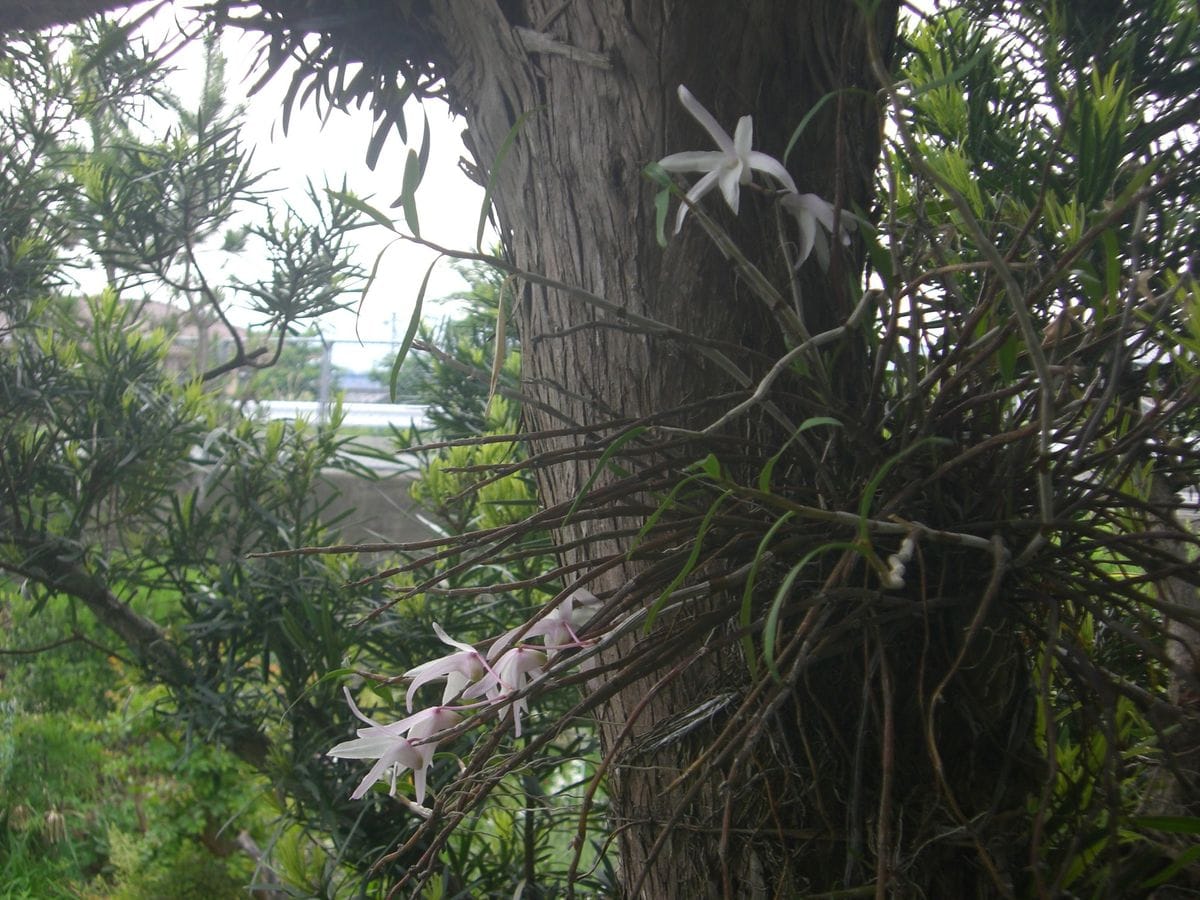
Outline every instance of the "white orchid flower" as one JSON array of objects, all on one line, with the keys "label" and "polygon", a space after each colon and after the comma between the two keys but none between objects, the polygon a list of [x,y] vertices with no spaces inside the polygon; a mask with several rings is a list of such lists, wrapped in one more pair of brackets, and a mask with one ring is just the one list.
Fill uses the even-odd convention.
[{"label": "white orchid flower", "polygon": [[362,798],[375,782],[390,777],[390,797],[395,795],[397,777],[408,769],[412,769],[417,804],[423,803],[426,787],[426,776],[438,744],[429,738],[452,727],[462,718],[455,710],[439,707],[427,709],[388,725],[381,725],[362,713],[347,689],[346,696],[354,715],[370,726],[357,730],[357,739],[341,743],[330,749],[326,755],[338,759],[376,759],[375,763],[351,795],[353,801]]},{"label": "white orchid flower", "polygon": [[[818,261],[823,268],[828,269],[830,252],[829,243],[825,233],[832,233],[834,229],[835,207],[814,193],[788,193],[779,200],[783,207],[796,218],[800,233],[800,242],[797,254],[797,268],[815,250]],[[856,227],[856,222],[850,214],[843,210],[839,224],[840,238],[844,247],[850,244],[850,231]]]},{"label": "white orchid flower", "polygon": [[[524,639],[542,638],[549,659],[559,650],[583,645],[576,632],[589,622],[602,602],[586,588],[578,588],[565,598],[552,610],[524,631]],[[518,626],[498,638],[489,650],[487,656],[489,660],[493,660],[513,645],[513,639],[526,626]]]},{"label": "white orchid flower", "polygon": [[752,150],[753,130],[752,116],[740,117],[732,138],[684,86],[679,85],[678,95],[683,105],[715,141],[719,149],[715,151],[696,151],[671,154],[659,161],[659,165],[669,172],[705,174],[687,193],[688,204],[681,204],[677,215],[676,234],[680,231],[689,205],[697,202],[717,184],[732,211],[736,214],[739,208],[740,186],[750,184],[754,170],[771,176],[790,192],[796,193],[795,183],[782,163],[767,154]]},{"label": "white orchid flower", "polygon": [[[519,691],[536,679],[537,675],[547,663],[547,653],[528,646],[517,646],[503,653],[485,677],[462,693],[465,700],[486,695],[489,700],[500,700],[515,692]],[[527,708],[527,697],[523,696],[512,704],[514,719],[515,736],[521,737],[521,717]]]},{"label": "white orchid flower", "polygon": [[407,709],[411,712],[416,691],[426,683],[444,678],[446,682],[441,704],[447,704],[461,693],[463,689],[483,676],[488,669],[488,664],[482,655],[470,645],[452,638],[435,622],[433,628],[438,637],[444,644],[457,648],[458,652],[448,654],[417,666],[405,672],[402,677],[412,679],[406,695]]},{"label": "white orchid flower", "polygon": [[443,705],[423,710],[403,721],[409,721],[408,738],[422,759],[423,765],[413,770],[415,797],[418,804],[423,803],[426,786],[426,774],[437,748],[437,741],[432,738],[459,723],[462,717],[458,712]]},{"label": "white orchid flower", "polygon": [[558,604],[554,610],[534,626],[542,636],[549,657],[558,650],[583,645],[576,632],[587,624],[602,605],[600,600],[587,589],[579,588],[574,591]]}]

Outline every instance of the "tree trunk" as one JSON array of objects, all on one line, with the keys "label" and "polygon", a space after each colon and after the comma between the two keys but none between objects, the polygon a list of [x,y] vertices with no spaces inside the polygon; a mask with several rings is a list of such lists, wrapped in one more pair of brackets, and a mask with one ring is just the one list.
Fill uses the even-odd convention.
[{"label": "tree trunk", "polygon": [[[655,320],[693,337],[744,349],[734,357],[753,377],[784,351],[778,326],[740,287],[730,267],[694,220],[663,249],[655,241],[653,186],[642,174],[645,164],[680,150],[711,149],[711,140],[680,106],[675,89],[684,83],[730,133],[740,115],[754,114],[755,148],[780,157],[796,124],[830,91],[849,86],[811,121],[790,157],[799,190],[815,192],[845,208],[868,203],[880,127],[866,60],[869,28],[885,48],[895,24],[895,4],[885,2],[869,24],[853,4],[835,0],[802,2],[598,2],[448,3],[437,7],[437,30],[457,68],[448,88],[465,113],[478,163],[491,176],[505,246],[518,267],[606,298],[622,311]],[[623,748],[608,783],[625,892],[649,898],[791,896],[843,869],[846,848],[803,844],[795,811],[777,816],[782,787],[765,777],[750,791],[741,791],[731,820],[723,821],[726,794],[716,779],[687,804],[674,782],[701,746],[682,739],[642,754]],[[631,328],[567,292],[533,283],[522,294],[518,314],[524,356],[527,424],[535,431],[680,412],[666,421],[692,428],[706,426],[720,409],[696,403],[743,387],[698,353],[694,342]],[[664,685],[638,710],[660,671],[623,689],[599,715],[606,750],[620,741],[633,748],[707,700],[718,704],[748,688],[745,663],[726,651],[703,653],[685,645],[679,655],[698,654],[682,676]],[[709,200],[704,208],[728,228],[755,262],[786,278],[775,262],[777,228],[769,202],[746,191],[738,220]],[[806,322],[813,333],[846,319],[850,304],[837,282],[809,263],[803,284]],[[575,461],[538,470],[544,503],[570,503],[591,473],[593,462]],[[732,437],[777,448],[788,438],[773,423],[752,420]],[[617,590],[644,567],[636,561],[610,570],[590,587],[599,592]],[[579,436],[539,440],[533,450],[554,452],[587,440],[583,429]],[[657,854],[652,849],[671,817],[683,816]],[[502,144],[515,129],[514,149],[500,162]],[[628,643],[604,660],[611,663],[634,648]],[[590,545],[589,555],[626,548]],[[689,450],[695,460],[712,448],[696,445]],[[583,525],[562,537],[582,537]]]}]

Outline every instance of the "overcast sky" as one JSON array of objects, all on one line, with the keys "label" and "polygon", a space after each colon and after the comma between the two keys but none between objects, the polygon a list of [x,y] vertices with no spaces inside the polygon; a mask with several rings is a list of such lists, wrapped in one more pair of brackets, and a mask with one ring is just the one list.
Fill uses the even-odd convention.
[{"label": "overcast sky", "polygon": [[[246,145],[254,147],[253,170],[273,170],[262,186],[279,190],[274,196],[302,210],[312,207],[307,198],[307,181],[339,187],[344,177],[349,189],[395,217],[404,229],[401,213],[388,207],[398,197],[407,149],[396,133],[389,137],[374,172],[365,165],[366,150],[373,131],[373,118],[366,108],[347,113],[333,112],[323,124],[311,104],[293,109],[286,136],[282,127],[282,99],[288,84],[288,72],[284,72],[251,98],[245,95],[256,79],[249,76],[255,53],[254,35],[230,29],[223,35],[221,47],[228,60],[229,100],[247,107],[242,134]],[[405,333],[422,278],[435,255],[408,242],[392,243],[395,236],[379,225],[359,230],[355,260],[368,272],[389,243],[376,279],[358,316],[347,311],[321,319],[323,333],[341,342],[335,349],[335,364],[363,370],[386,353],[385,348],[358,346],[355,329],[363,340],[385,340]],[[446,247],[472,250],[484,192],[458,169],[458,159],[466,154],[460,138],[464,125],[439,104],[426,102],[423,108],[431,129],[430,155],[426,175],[417,194],[422,236]],[[182,69],[171,84],[183,100],[192,101],[199,96],[203,68],[202,49],[198,44],[186,48],[171,61]],[[445,260],[437,265],[426,295],[427,301],[461,290],[464,283]],[[150,40],[176,32],[175,16],[188,14],[182,6],[167,6],[145,29]],[[423,125],[422,107],[412,102],[408,110],[408,136],[413,146],[420,146]]]}]

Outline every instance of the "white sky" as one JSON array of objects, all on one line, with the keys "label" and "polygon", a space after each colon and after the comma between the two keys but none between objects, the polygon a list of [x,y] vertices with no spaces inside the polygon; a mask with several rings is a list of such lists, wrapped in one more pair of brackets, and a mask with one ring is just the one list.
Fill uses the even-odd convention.
[{"label": "white sky", "polygon": [[[293,108],[286,136],[282,127],[282,103],[290,73],[285,70],[251,98],[245,94],[257,79],[249,75],[255,56],[255,35],[230,29],[223,35],[221,47],[227,58],[228,99],[247,108],[241,135],[246,145],[254,148],[253,171],[273,170],[260,185],[278,191],[274,196],[302,211],[312,208],[307,198],[307,182],[339,188],[344,176],[348,189],[394,217],[405,232],[401,210],[388,208],[399,194],[407,149],[395,132],[388,138],[374,172],[367,168],[365,158],[374,123],[368,109],[332,113],[324,124],[311,104]],[[369,273],[381,251],[390,244],[359,316],[347,311],[320,319],[323,334],[336,340],[334,364],[363,371],[388,353],[385,347],[358,345],[358,341],[401,339],[407,328],[422,278],[436,255],[411,243],[400,241],[380,225],[358,230],[355,261]],[[473,249],[484,190],[465,177],[456,164],[466,154],[460,138],[463,122],[452,119],[444,105],[424,103],[431,131],[430,152],[426,174],[417,194],[422,236],[449,248]],[[181,70],[172,81],[173,90],[186,102],[198,97],[203,66],[201,45],[193,44],[171,60]],[[465,284],[444,259],[436,268],[427,289],[425,315],[431,315],[430,301],[462,289]],[[167,35],[175,30],[174,15],[185,14],[180,6],[168,7],[146,26],[147,35]],[[423,124],[421,106],[411,102],[408,111],[408,138],[413,147],[420,146]]]},{"label": "white sky", "polygon": [[[282,101],[291,74],[286,70],[251,98],[245,94],[257,78],[250,75],[255,53],[255,35],[229,28],[222,37],[222,49],[227,58],[228,100],[246,107],[242,135],[245,145],[254,147],[253,169],[257,172],[272,170],[260,186],[278,190],[274,196],[302,211],[310,207],[306,194],[307,181],[339,187],[344,176],[349,189],[395,217],[399,228],[406,230],[399,210],[388,209],[398,195],[407,149],[395,133],[387,139],[375,171],[369,170],[364,161],[374,122],[367,108],[347,113],[333,112],[323,124],[312,105],[294,107],[286,136],[282,128]],[[358,315],[348,311],[324,317],[319,324],[327,338],[336,339],[334,363],[361,372],[386,355],[386,348],[357,344],[360,336],[364,341],[400,339],[407,328],[419,286],[434,254],[408,242],[395,242],[395,236],[379,225],[358,231],[355,261],[369,273],[381,251],[388,245],[376,279]],[[472,249],[484,192],[458,169],[458,158],[466,154],[459,137],[464,124],[451,118],[444,107],[428,102],[424,106],[431,130],[431,150],[426,174],[417,196],[423,236],[446,247]],[[171,61],[182,70],[172,81],[173,89],[186,102],[198,97],[203,66],[201,45],[193,43]],[[191,15],[183,4],[172,4],[160,11],[144,28],[152,46],[160,38],[178,34],[176,18]],[[435,270],[426,293],[426,317],[431,313],[429,302],[464,288],[464,283],[444,259]],[[407,111],[410,143],[419,147],[422,133],[422,108],[413,102]],[[139,15],[150,5],[135,7],[129,15]],[[932,0],[912,0],[924,9]],[[244,315],[234,320],[246,324],[252,317]],[[495,238],[489,229],[484,246]]]}]

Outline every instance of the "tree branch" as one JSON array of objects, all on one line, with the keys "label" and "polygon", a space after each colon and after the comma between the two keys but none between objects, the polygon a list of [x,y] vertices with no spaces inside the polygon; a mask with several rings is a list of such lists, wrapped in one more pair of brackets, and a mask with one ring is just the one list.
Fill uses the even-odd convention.
[{"label": "tree branch", "polygon": [[[68,595],[82,602],[101,623],[120,638],[149,677],[184,695],[194,690],[200,681],[175,644],[157,623],[143,616],[114,594],[105,581],[73,561],[51,551],[39,556],[37,567],[25,567],[21,574],[51,589]],[[220,730],[223,741],[235,755],[261,770],[266,763],[271,741],[254,725],[244,722],[231,722]]]}]

